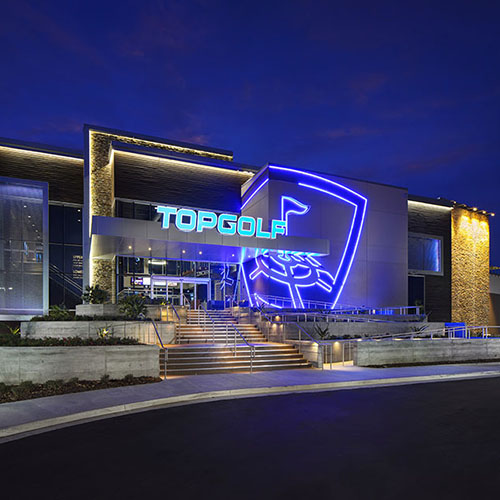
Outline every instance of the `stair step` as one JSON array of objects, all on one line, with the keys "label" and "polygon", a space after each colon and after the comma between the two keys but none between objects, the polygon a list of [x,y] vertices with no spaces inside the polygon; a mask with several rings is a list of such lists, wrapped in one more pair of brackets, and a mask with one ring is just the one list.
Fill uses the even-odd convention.
[{"label": "stair step", "polygon": [[[202,353],[194,355],[188,353],[184,355],[176,356],[169,353],[168,360],[169,361],[200,360],[210,359],[217,360],[241,358],[246,358],[250,359],[250,353],[248,352],[243,353],[239,352],[235,357],[233,352],[229,353],[222,353],[215,356],[210,353]],[[262,359],[264,358],[269,359],[273,358],[276,359],[281,359],[295,357],[302,357],[301,353],[296,353],[292,351],[278,352],[264,352],[255,354],[254,359]],[[159,358],[163,360],[164,356]]]},{"label": "stair step", "polygon": [[[241,324],[229,311],[210,311],[208,315],[202,310],[193,310],[187,312],[187,323],[176,325],[176,336],[178,344],[168,348],[168,358],[166,359],[165,350],[160,350],[159,362],[161,375],[165,375],[165,361],[168,376],[218,373],[249,372],[251,366],[254,371],[305,368],[312,366],[293,345],[268,342],[257,325],[250,321]],[[236,337],[236,357],[232,348]],[[254,348],[254,356],[249,355]],[[250,347],[245,341],[252,344]],[[238,331],[244,339],[239,336]]]},{"label": "stair step", "polygon": [[[209,374],[225,373],[244,372],[250,372],[250,365],[249,365],[235,366],[230,368],[224,367],[217,368],[213,367],[209,368],[176,369],[167,369],[167,376],[182,375]],[[253,367],[253,371],[265,371],[289,369],[310,368],[310,364],[306,362],[302,363],[292,363],[285,365],[262,365],[257,367]]]}]

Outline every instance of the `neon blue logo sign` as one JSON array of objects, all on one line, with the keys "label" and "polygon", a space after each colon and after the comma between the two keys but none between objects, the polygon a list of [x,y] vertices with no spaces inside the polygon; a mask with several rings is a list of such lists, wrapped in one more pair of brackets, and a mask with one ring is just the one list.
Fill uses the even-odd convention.
[{"label": "neon blue logo sign", "polygon": [[[265,250],[260,254],[255,257],[256,267],[249,276],[250,280],[254,280],[261,274],[273,280],[284,284],[288,286],[293,307],[298,308],[304,308],[303,302],[300,292],[300,288],[319,286],[328,293],[332,293],[335,282],[333,276],[327,271],[322,266],[317,260],[310,255],[304,256],[283,251],[278,252],[276,255],[269,255],[269,251]],[[255,298],[259,301],[259,296],[254,293]]]},{"label": "neon blue logo sign", "polygon": [[189,232],[195,231],[200,232],[207,230],[216,229],[220,234],[230,236],[238,234],[239,236],[264,238],[269,239],[276,239],[277,236],[286,234],[286,222],[283,220],[271,220],[271,229],[268,231],[263,229],[263,219],[246,216],[238,216],[234,214],[217,214],[213,212],[168,206],[158,206],[156,209],[158,213],[162,215],[162,228],[167,229],[170,227],[171,217],[175,217],[175,225],[180,231]]},{"label": "neon blue logo sign", "polygon": [[[331,197],[352,206],[354,210],[348,234],[337,270],[333,273],[325,269],[322,263],[311,254],[284,251],[274,252],[266,250],[256,251],[254,259],[242,265],[243,278],[247,288],[250,305],[267,304],[273,306],[275,305],[267,301],[258,293],[254,284],[259,277],[283,284],[288,290],[290,300],[294,308],[304,308],[304,303],[301,292],[306,289],[315,287],[325,292],[332,309],[336,305],[350,272],[362,232],[367,206],[367,199],[358,193],[347,187],[318,175],[285,167],[270,165],[269,169],[280,173],[286,180],[304,188],[306,192],[313,192]],[[290,216],[304,216],[312,207],[290,196],[281,196],[281,218],[285,223],[285,232],[287,236],[290,227],[289,220]],[[251,196],[253,197],[264,183],[262,183]]]}]

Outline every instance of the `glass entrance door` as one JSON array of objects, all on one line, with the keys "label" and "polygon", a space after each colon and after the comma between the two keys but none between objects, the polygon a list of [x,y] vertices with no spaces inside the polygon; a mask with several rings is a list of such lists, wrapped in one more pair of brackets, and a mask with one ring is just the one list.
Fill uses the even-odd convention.
[{"label": "glass entrance door", "polygon": [[162,298],[175,306],[186,306],[195,309],[199,308],[200,303],[207,302],[210,298],[210,278],[186,278],[162,276],[151,276],[151,298]]}]

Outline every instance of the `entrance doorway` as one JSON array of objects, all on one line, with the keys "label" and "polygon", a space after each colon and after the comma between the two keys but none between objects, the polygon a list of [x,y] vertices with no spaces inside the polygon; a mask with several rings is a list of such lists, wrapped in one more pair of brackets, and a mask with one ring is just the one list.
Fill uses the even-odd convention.
[{"label": "entrance doorway", "polygon": [[408,280],[408,306],[420,306],[423,313],[425,310],[425,276],[421,275],[409,275]]},{"label": "entrance doorway", "polygon": [[210,278],[187,278],[166,276],[152,275],[151,282],[150,295],[152,299],[158,298],[162,298],[169,302],[175,306],[187,306],[193,309],[198,309],[201,303],[206,303],[211,300]]}]

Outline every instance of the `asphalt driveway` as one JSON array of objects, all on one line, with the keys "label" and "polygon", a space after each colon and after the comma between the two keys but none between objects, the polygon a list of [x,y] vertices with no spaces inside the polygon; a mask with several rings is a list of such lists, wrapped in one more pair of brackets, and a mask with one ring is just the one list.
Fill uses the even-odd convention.
[{"label": "asphalt driveway", "polygon": [[139,499],[146,498],[213,499],[358,498],[370,499],[411,498],[452,499],[497,498],[500,494],[500,377],[477,380],[252,398],[191,405],[123,416],[53,431],[0,445],[1,497],[7,499]]}]

